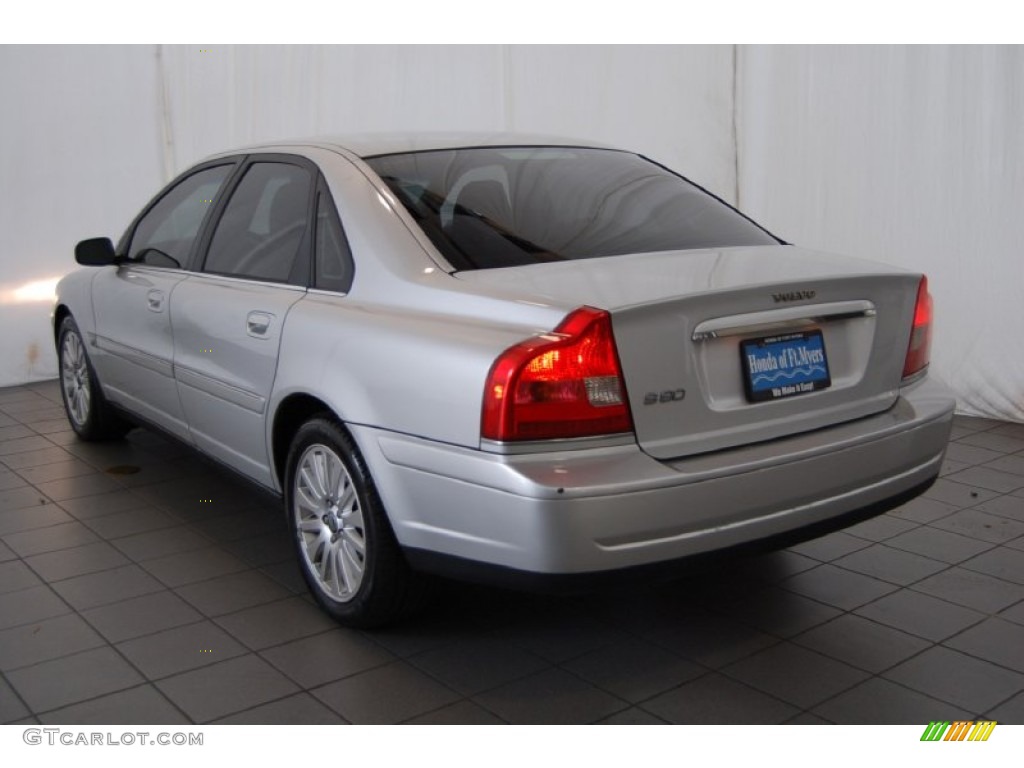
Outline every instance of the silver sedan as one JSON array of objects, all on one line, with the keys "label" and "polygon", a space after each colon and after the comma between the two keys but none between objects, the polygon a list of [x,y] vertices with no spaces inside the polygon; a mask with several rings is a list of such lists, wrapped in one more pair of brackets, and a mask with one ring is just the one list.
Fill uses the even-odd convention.
[{"label": "silver sedan", "polygon": [[352,138],[280,143],[216,155],[181,174],[144,208],[116,245],[104,237],[78,243],[75,259],[86,266],[61,280],[53,319],[64,403],[73,429],[85,440],[118,437],[138,423],[157,427],[282,497],[306,581],[322,607],[343,623],[373,627],[402,615],[430,572],[516,585],[557,587],[648,570],[717,550],[811,536],[887,510],[923,491],[939,474],[955,406],[951,394],[927,376],[933,314],[926,278],[890,266],[792,247],[686,179],[641,155],[584,142],[504,135]]}]

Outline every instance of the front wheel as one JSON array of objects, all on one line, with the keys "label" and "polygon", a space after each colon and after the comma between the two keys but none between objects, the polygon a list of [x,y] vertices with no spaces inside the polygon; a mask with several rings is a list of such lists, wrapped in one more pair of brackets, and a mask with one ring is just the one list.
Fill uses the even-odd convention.
[{"label": "front wheel", "polygon": [[61,323],[57,346],[62,400],[70,425],[79,437],[89,441],[119,438],[129,431],[131,426],[112,411],[104,398],[97,378],[88,357],[84,341],[73,318],[67,315]]},{"label": "front wheel", "polygon": [[297,555],[305,581],[321,607],[338,621],[349,626],[364,627],[380,626],[397,618],[411,605],[416,579],[407,566],[390,526],[375,486],[356,447],[347,433],[333,419],[314,418],[303,425],[296,434],[288,455],[285,485],[286,506]]}]

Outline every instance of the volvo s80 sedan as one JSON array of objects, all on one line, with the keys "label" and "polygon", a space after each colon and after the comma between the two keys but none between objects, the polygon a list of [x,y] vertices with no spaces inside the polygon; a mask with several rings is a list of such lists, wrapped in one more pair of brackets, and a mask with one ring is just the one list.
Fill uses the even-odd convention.
[{"label": "volvo s80 sedan", "polygon": [[145,207],[115,246],[106,237],[83,241],[74,250],[80,269],[60,281],[54,319],[63,400],[73,429],[84,440],[118,437],[138,423],[162,430],[282,497],[303,575],[320,605],[338,620],[358,627],[379,625],[400,616],[428,572],[542,588],[643,571],[714,551],[817,534],[892,508],[924,490],[940,472],[955,402],[947,390],[927,376],[933,310],[925,277],[895,267],[793,247],[678,174],[638,154],[585,142],[526,136],[422,136],[281,142],[216,155],[181,174]]}]

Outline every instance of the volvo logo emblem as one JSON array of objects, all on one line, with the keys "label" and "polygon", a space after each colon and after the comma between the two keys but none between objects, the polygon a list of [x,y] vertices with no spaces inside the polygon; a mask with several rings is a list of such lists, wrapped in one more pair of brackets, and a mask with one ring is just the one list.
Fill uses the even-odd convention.
[{"label": "volvo logo emblem", "polygon": [[813,299],[816,295],[816,291],[812,290],[797,290],[772,294],[772,297],[776,303],[797,301]]}]

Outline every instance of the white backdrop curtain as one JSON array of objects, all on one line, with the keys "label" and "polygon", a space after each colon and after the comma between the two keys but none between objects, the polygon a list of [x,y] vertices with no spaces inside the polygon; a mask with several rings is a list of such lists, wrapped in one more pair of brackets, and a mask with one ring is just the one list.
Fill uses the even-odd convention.
[{"label": "white backdrop curtain", "polygon": [[1018,259],[1024,221],[1020,214],[1024,181],[1024,145],[1019,141],[1024,67],[1021,48],[923,47],[529,46],[0,46],[0,103],[4,107],[0,152],[0,386],[53,377],[56,371],[48,320],[52,280],[73,268],[72,245],[86,236],[119,236],[132,216],[165,181],[206,154],[265,139],[363,131],[442,130],[514,130],[578,136],[639,149],[733,202],[783,237],[803,245],[867,256],[928,272],[938,310],[933,371],[956,389],[962,410],[1024,421],[1024,314],[1018,309],[1024,278]]}]

